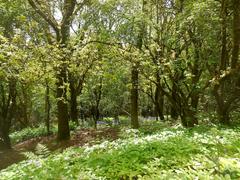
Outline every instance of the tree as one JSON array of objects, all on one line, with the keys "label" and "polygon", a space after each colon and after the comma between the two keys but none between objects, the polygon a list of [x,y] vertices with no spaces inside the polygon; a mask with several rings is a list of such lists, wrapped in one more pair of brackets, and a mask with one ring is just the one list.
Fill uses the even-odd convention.
[{"label": "tree", "polygon": [[[233,13],[232,34],[232,46],[230,50],[227,48],[230,43],[227,38],[228,26],[227,21],[228,15],[228,11],[229,3],[225,0],[221,0],[221,16],[222,20],[221,27],[222,33],[221,31],[222,36],[221,55],[219,68],[219,72],[215,78],[213,90],[214,95],[216,99],[217,105],[217,110],[220,123],[227,125],[231,124],[230,123],[230,114],[232,110],[237,108],[236,104],[238,103],[239,99],[238,86],[239,88],[239,79],[238,68],[240,40],[240,25],[239,27],[240,17],[239,13],[240,11],[240,2],[236,1],[232,1],[233,9]],[[228,51],[233,51],[230,57]]]},{"label": "tree", "polygon": [[18,49],[15,45],[11,45],[13,41],[17,42],[17,39],[21,37],[16,35],[16,29],[21,27],[21,15],[20,15],[23,11],[22,1],[17,1],[4,1],[0,3],[1,13],[0,11],[1,18],[0,27],[1,31],[0,36],[0,77],[1,81],[0,86],[1,90],[0,101],[0,149],[7,149],[11,148],[11,144],[9,135],[11,126],[12,126],[12,121],[15,115],[17,104],[17,90],[18,76],[19,72],[18,70],[19,60],[23,53],[19,47]]},{"label": "tree", "polygon": [[1,92],[0,99],[0,149],[7,149],[11,148],[11,144],[9,135],[11,126],[12,125],[12,121],[15,115],[16,104],[18,73],[19,75],[18,68],[18,60],[21,59],[21,50],[20,50],[15,46],[11,46],[9,43],[8,39],[4,38],[5,37],[0,36],[1,49],[0,54],[1,67],[0,68],[0,77],[1,81],[0,86],[1,90],[0,91]]},{"label": "tree", "polygon": [[79,4],[78,4],[76,0],[66,0],[60,3],[61,8],[60,9],[62,16],[61,22],[57,21],[52,11],[56,11],[54,1],[41,1],[28,0],[29,3],[35,11],[37,13],[44,19],[53,30],[55,34],[55,40],[62,52],[62,56],[59,60],[59,66],[56,73],[57,81],[56,86],[57,84],[57,90],[56,94],[57,102],[58,134],[58,139],[61,140],[69,139],[70,136],[69,125],[67,98],[67,86],[66,88],[67,80],[67,62],[72,53],[67,52],[68,45],[70,38],[70,29],[72,22],[78,11],[85,4],[85,0]]},{"label": "tree", "polygon": [[[131,122],[132,128],[136,128],[135,129],[139,128],[138,112],[139,110],[138,104],[139,94],[139,60],[136,59],[136,60],[132,62],[131,77],[131,85],[132,83],[131,92]],[[138,50],[141,51],[142,49],[144,37],[146,32],[145,25],[144,21],[140,21],[138,22],[137,23],[137,27],[138,31],[136,32],[137,34],[136,45],[135,45]],[[147,1],[143,0],[142,3],[142,14],[144,15],[146,12]],[[144,19],[144,16],[143,17]]]}]

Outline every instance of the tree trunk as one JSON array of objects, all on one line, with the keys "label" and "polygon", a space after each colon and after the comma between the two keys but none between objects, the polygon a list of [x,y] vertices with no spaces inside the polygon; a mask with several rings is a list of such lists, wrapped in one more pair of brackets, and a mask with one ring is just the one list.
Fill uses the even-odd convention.
[{"label": "tree trunk", "polygon": [[95,108],[94,115],[94,128],[97,129],[97,122],[99,121],[100,115],[99,105],[98,104]]},{"label": "tree trunk", "polygon": [[50,99],[49,95],[50,96],[49,92],[50,90],[48,81],[46,79],[46,83],[45,98],[45,123],[48,135],[50,134],[50,111],[51,107],[50,103]]},{"label": "tree trunk", "polygon": [[191,127],[195,127],[193,126],[198,124],[198,123],[195,112],[189,109],[186,109],[186,106],[183,110],[181,117],[181,121],[183,126],[188,128]]},{"label": "tree trunk", "polygon": [[[3,127],[0,138],[0,150],[4,150],[11,149],[11,143],[9,135],[9,130],[7,130],[8,128]],[[1,140],[2,138],[2,142]]]},{"label": "tree trunk", "polygon": [[233,48],[232,55],[231,68],[236,68],[236,67],[238,63],[239,56],[240,42],[240,1],[238,0],[233,0]]},{"label": "tree trunk", "polygon": [[14,116],[15,111],[16,107],[16,98],[17,94],[16,89],[16,82],[13,78],[12,80],[10,80],[8,87],[9,87],[8,96],[7,100],[5,97],[5,93],[3,86],[1,86],[2,94],[3,92],[2,97],[4,98],[2,103],[2,107],[0,115],[0,149],[10,149],[11,147],[11,143],[9,135],[10,132],[11,122]]},{"label": "tree trunk", "polygon": [[163,93],[161,91],[160,87],[157,85],[155,92],[155,110],[157,118],[159,117],[161,120],[164,120],[164,116],[163,111],[164,100]]},{"label": "tree trunk", "polygon": [[230,123],[230,119],[229,110],[231,103],[231,102],[229,103],[225,102],[223,94],[220,93],[226,93],[225,89],[224,91],[224,81],[223,83],[219,85],[215,85],[213,92],[217,103],[217,108],[218,118],[220,123],[225,125],[229,125]]},{"label": "tree trunk", "polygon": [[193,95],[191,97],[191,105],[193,109],[197,110],[197,109],[199,102],[199,94],[197,93],[193,93]]},{"label": "tree trunk", "polygon": [[67,97],[67,89],[65,84],[67,81],[66,82],[67,77],[66,72],[67,74],[67,70],[64,64],[61,64],[61,67],[62,66],[58,75],[57,76],[57,109],[58,127],[58,140],[66,140],[70,138],[70,133],[68,116],[68,112]]},{"label": "tree trunk", "polygon": [[222,44],[221,51],[221,57],[220,66],[220,70],[226,70],[228,63],[228,58],[227,41],[227,4],[226,0],[222,0],[221,15],[222,20],[221,25],[221,40],[222,38],[221,46]]},{"label": "tree trunk", "polygon": [[[199,96],[200,96],[198,90],[196,89],[194,89],[191,96],[191,103],[190,107],[193,114],[193,122],[194,124],[198,124],[198,120],[196,116],[197,112],[198,112]],[[197,82],[199,81],[199,78],[195,79],[197,76],[195,76],[193,81],[192,82],[194,86],[197,86]],[[188,107],[188,104],[187,105]]]},{"label": "tree trunk", "polygon": [[230,115],[228,109],[229,108],[220,108],[218,111],[219,120],[221,124],[226,125],[230,125]]},{"label": "tree trunk", "polygon": [[8,106],[8,105],[5,104],[5,107],[2,109],[3,111],[1,115],[1,122],[0,126],[1,124],[0,131],[1,129],[0,136],[0,149],[6,150],[4,149],[10,149],[11,147],[10,137],[9,136],[11,124],[11,120],[8,115],[9,115],[13,112],[8,112],[11,110]]},{"label": "tree trunk", "polygon": [[77,91],[73,83],[75,82],[70,81],[70,109],[71,107],[70,113],[70,117],[73,122],[74,122],[78,125],[79,125],[78,116],[77,101]]},{"label": "tree trunk", "polygon": [[23,128],[29,127],[30,126],[29,115],[30,110],[29,109],[30,106],[29,101],[30,101],[29,98],[28,90],[26,86],[22,85],[22,91],[20,99],[20,107],[19,107],[21,112],[20,113],[22,114],[20,114],[22,118],[22,122]]},{"label": "tree trunk", "polygon": [[[230,111],[234,97],[238,97],[231,91],[233,88],[237,89],[238,87],[238,81],[239,77],[235,75],[234,76],[230,76],[230,78],[224,79],[222,79],[219,83],[214,86],[213,92],[217,102],[217,110],[219,121],[221,124],[228,125],[230,124]],[[232,40],[233,38],[232,49],[231,69],[237,68],[239,58],[240,38],[240,1],[236,0],[232,0],[233,6],[233,26],[232,24],[233,33]],[[229,61],[228,53],[227,48],[227,2],[226,0],[222,0],[222,9],[221,13],[222,23],[221,25],[222,27],[221,31],[222,35],[222,47],[221,51],[220,70],[224,71],[225,70],[227,69],[227,65],[230,64]],[[230,86],[234,85],[234,87]],[[228,98],[231,97],[232,95],[232,98]],[[221,72],[218,73],[221,74]]]},{"label": "tree trunk", "polygon": [[132,128],[136,129],[139,128],[138,113],[138,76],[139,72],[138,71],[138,67],[134,65],[132,66],[131,77],[131,81],[132,85],[131,92],[131,124]]},{"label": "tree trunk", "polygon": [[177,104],[177,88],[175,83],[174,82],[172,89],[172,98],[174,102],[175,103],[171,103],[171,118],[175,120],[177,120],[177,119],[179,115],[177,109],[178,109],[175,104],[176,102]]},{"label": "tree trunk", "polygon": [[161,120],[164,120],[164,95],[162,91],[160,91],[159,104],[160,105],[159,110],[159,116]]}]

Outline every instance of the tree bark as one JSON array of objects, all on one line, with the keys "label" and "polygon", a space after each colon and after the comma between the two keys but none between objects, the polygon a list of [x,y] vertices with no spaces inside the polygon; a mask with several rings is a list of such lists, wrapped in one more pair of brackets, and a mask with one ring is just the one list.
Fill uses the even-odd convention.
[{"label": "tree bark", "polygon": [[221,124],[226,125],[230,125],[230,116],[229,112],[228,107],[221,107],[223,108],[219,108],[218,111],[218,116],[220,117],[218,117]]},{"label": "tree bark", "polygon": [[93,107],[94,111],[94,116],[95,124],[95,128],[97,128],[97,122],[100,118],[100,111],[99,106],[100,108],[100,102],[102,98],[102,94],[103,82],[103,77],[100,77],[99,85],[98,85],[94,91],[95,98],[95,102],[96,102],[94,109]]},{"label": "tree bark", "polygon": [[138,113],[138,74],[139,76],[138,67],[135,65],[132,66],[131,77],[131,81],[132,85],[131,92],[131,124],[132,128],[137,129],[139,128]]},{"label": "tree bark", "polygon": [[221,33],[222,35],[221,34],[222,42],[221,53],[220,70],[226,70],[228,63],[228,59],[227,42],[227,4],[226,0],[222,0],[221,7],[222,5],[221,10],[221,16],[222,20],[221,25]]},{"label": "tree bark", "polygon": [[174,102],[175,103],[171,103],[171,118],[175,120],[177,120],[178,116],[179,116],[178,109],[175,104],[177,103],[177,88],[175,83],[174,81],[172,89],[172,95],[171,93],[172,97],[172,98]]},{"label": "tree bark", "polygon": [[45,123],[48,135],[50,134],[50,111],[51,107],[50,100],[50,90],[48,81],[46,79],[46,83],[45,96]]},{"label": "tree bark", "polygon": [[8,96],[6,99],[5,95],[6,93],[3,86],[1,86],[2,99],[2,103],[0,117],[0,149],[10,149],[11,147],[11,143],[9,135],[10,132],[11,122],[15,113],[14,114],[16,107],[16,98],[17,94],[16,87],[16,81],[13,79],[9,81],[8,88]]},{"label": "tree bark", "polygon": [[77,91],[75,87],[74,86],[74,82],[70,81],[70,109],[71,107],[70,112],[70,116],[71,120],[77,124],[78,125],[79,125],[78,116],[77,100]]},{"label": "tree bark", "polygon": [[195,112],[189,109],[183,109],[183,112],[181,116],[181,121],[183,126],[188,128],[190,127],[194,127],[194,125],[198,124],[197,117],[196,119]]},{"label": "tree bark", "polygon": [[240,1],[238,0],[233,0],[233,47],[232,54],[231,69],[236,68],[236,67],[238,63],[239,56],[240,42]]},{"label": "tree bark", "polygon": [[155,104],[155,110],[157,118],[159,117],[161,120],[164,120],[163,108],[164,104],[164,97],[163,92],[162,92],[160,87],[159,86],[159,85],[156,86],[155,95],[155,102],[154,100]]},{"label": "tree bark", "polygon": [[[230,85],[231,87],[234,81],[235,83],[236,78],[235,77],[231,77],[220,81],[218,85],[217,83],[214,87],[213,91],[217,104],[217,110],[219,121],[221,124],[228,125],[230,124],[230,109],[232,105],[231,98],[229,100],[228,97],[232,95],[229,91]],[[239,16],[240,10],[240,2],[235,0],[232,0],[234,9],[233,12],[233,47],[232,54],[231,67],[232,69],[236,68],[236,67],[238,60],[240,37],[239,39],[240,33],[240,14]],[[229,60],[227,48],[227,2],[226,0],[222,0],[221,4],[222,4],[221,8],[222,8],[221,12],[222,24],[221,22],[222,43],[221,54],[219,74],[223,73],[220,71],[222,71],[226,70],[229,63]]]},{"label": "tree bark", "polygon": [[62,66],[57,76],[57,109],[58,127],[58,140],[66,140],[70,138],[70,133],[68,116],[68,112],[67,97],[67,89],[65,84],[67,81],[67,74],[66,76],[67,71],[66,67],[63,66],[65,65],[60,65]]}]

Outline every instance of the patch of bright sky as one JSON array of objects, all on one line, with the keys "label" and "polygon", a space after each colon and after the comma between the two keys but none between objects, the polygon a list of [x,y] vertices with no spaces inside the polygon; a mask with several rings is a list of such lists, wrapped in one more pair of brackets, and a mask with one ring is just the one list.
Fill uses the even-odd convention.
[{"label": "patch of bright sky", "polygon": [[106,2],[106,0],[99,0],[100,5],[101,4],[105,4]]},{"label": "patch of bright sky", "polygon": [[62,16],[63,17],[61,12],[59,8],[55,8],[53,14],[53,15],[57,22],[60,22],[62,20]]}]

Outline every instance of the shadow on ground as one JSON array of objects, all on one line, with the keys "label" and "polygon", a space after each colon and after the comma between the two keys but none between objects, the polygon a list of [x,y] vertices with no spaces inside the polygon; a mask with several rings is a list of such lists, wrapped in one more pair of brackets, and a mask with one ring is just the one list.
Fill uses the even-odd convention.
[{"label": "shadow on ground", "polygon": [[118,130],[114,128],[104,128],[102,129],[82,129],[75,131],[70,140],[59,142],[56,139],[56,135],[52,135],[43,137],[39,137],[28,140],[14,145],[12,150],[10,150],[2,152],[0,150],[0,170],[5,168],[15,163],[17,163],[26,159],[24,155],[21,153],[25,152],[29,152],[28,151],[34,152],[38,143],[40,143],[46,146],[50,151],[54,152],[58,151],[61,152],[65,149],[69,147],[78,147],[82,146],[86,144],[96,143],[96,140],[116,140],[118,137]]}]

